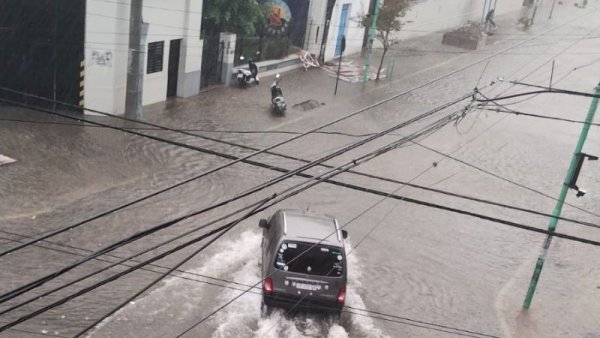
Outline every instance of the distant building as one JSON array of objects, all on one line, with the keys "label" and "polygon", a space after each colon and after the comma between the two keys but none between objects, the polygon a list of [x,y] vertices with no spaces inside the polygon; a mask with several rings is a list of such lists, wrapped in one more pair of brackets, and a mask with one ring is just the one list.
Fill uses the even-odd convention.
[{"label": "distant building", "polygon": [[360,23],[360,16],[368,12],[369,4],[369,0],[324,0],[322,1],[310,1],[309,24],[307,28],[306,49],[315,55],[320,56],[326,60],[330,60],[340,54],[342,37],[345,36],[346,40],[346,46],[345,55],[361,52],[364,34],[364,29]]},{"label": "distant building", "polygon": [[[0,82],[1,86],[81,107],[117,114],[124,114],[128,58],[130,0],[56,0],[50,1],[28,0],[3,0],[3,9],[0,13],[0,63],[4,67]],[[144,105],[162,101],[171,96],[190,96],[199,93],[202,52],[202,42],[200,35],[202,0],[145,0],[143,4],[143,21],[148,24],[143,98]],[[54,105],[50,102],[10,94],[10,98],[40,105]],[[6,92],[0,92],[6,98]]]}]

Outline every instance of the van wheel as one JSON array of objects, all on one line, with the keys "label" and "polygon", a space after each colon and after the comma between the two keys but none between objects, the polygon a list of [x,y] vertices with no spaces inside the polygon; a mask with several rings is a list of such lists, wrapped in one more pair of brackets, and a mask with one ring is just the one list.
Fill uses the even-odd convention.
[{"label": "van wheel", "polygon": [[327,321],[330,327],[336,324],[340,324],[341,318],[341,311],[334,311],[336,312],[331,312],[327,317]]}]

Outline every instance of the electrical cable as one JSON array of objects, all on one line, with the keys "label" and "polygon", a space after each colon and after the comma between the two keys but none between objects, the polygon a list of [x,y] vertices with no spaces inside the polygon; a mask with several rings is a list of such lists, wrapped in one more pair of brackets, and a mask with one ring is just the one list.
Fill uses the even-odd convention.
[{"label": "electrical cable", "polygon": [[[257,213],[260,208],[269,201],[269,199],[265,199],[260,202],[248,213],[232,223],[226,228],[219,233],[215,235],[212,239],[175,265],[166,272],[159,275],[159,277],[128,298],[102,317],[74,336],[74,338],[80,337],[88,331],[100,323],[106,318],[115,313],[123,307],[158,283],[166,276],[179,268],[193,258],[211,244],[213,243],[227,233],[242,221]],[[273,198],[277,196],[277,194],[273,194]]]},{"label": "electrical cable", "polygon": [[[348,169],[370,160],[373,158],[393,149],[398,146],[398,142],[391,144],[363,156],[359,159],[351,161],[347,164],[333,170],[325,176],[323,175],[315,182],[294,191],[256,210],[256,214],[272,206],[313,186],[323,181],[341,173]],[[483,215],[457,209],[450,208],[426,202],[420,202],[433,207],[469,215],[480,218],[494,221],[519,228],[526,229],[536,232],[548,234],[547,230],[540,229],[533,227],[499,219]],[[553,233],[554,236],[577,241],[594,245],[600,245],[600,242],[560,233]],[[190,242],[182,244],[175,249],[169,250],[169,253],[164,253],[145,262],[144,264],[150,263],[186,246],[192,244],[197,240],[195,239]],[[212,231],[211,235],[226,228],[228,224]],[[315,180],[315,177],[310,177],[307,182]],[[60,301],[59,305],[67,301]],[[302,186],[304,183],[302,183],[296,186]],[[379,194],[386,194],[383,191]],[[20,318],[20,321],[27,319]],[[16,325],[14,322],[9,325]],[[409,198],[405,200],[411,201]],[[114,276],[110,278],[113,280]]]},{"label": "electrical cable", "polygon": [[[129,268],[133,267],[126,262],[140,263],[133,259],[174,241],[205,228],[201,227],[186,232],[158,245],[155,245],[136,254],[124,258],[116,256],[108,256],[121,260],[114,262],[98,257],[94,259],[111,264],[91,273],[87,274],[60,286],[44,292],[31,298],[9,307],[0,311],[0,315],[3,315],[59,291],[82,281],[116,266],[123,266]],[[223,279],[187,271],[183,270],[175,270],[180,273],[192,275],[227,283],[242,285],[242,284]],[[186,280],[192,281],[239,290],[238,288],[231,287],[187,277],[176,274],[169,273],[170,276]],[[71,255],[75,255],[83,258],[85,255],[80,254],[61,249],[49,247],[45,247],[45,249]],[[162,274],[163,272],[158,271],[143,267],[142,266],[141,270],[152,272],[158,274]],[[153,264],[149,264],[150,266],[168,270],[169,267]],[[215,224],[216,220],[208,224],[210,225]],[[86,249],[77,248],[84,251],[91,251]],[[230,213],[227,217],[233,216]],[[228,217],[218,219],[222,220]]]},{"label": "electrical cable", "polygon": [[[32,109],[52,115],[60,116],[69,119],[83,121],[95,125],[104,126],[108,128],[133,134],[169,144],[174,145],[201,152],[226,158],[234,161],[222,165],[204,172],[192,178],[163,189],[107,211],[101,213],[78,223],[50,231],[18,246],[0,252],[0,257],[42,240],[75,228],[136,203],[145,200],[194,180],[230,166],[240,162],[250,163],[249,158],[300,138],[313,132],[334,124],[389,101],[400,95],[393,96],[361,109],[355,112],[316,128],[309,130],[309,131],[262,149],[254,153],[241,157],[237,157],[175,141],[168,140],[158,137],[109,125],[104,123],[73,117],[69,115],[27,105],[13,101],[0,98],[0,102],[7,102],[11,104]],[[368,138],[367,140],[377,136],[377,134]],[[266,167],[263,163],[258,165],[262,167]],[[271,167],[266,166],[267,170]],[[259,162],[251,162],[256,164]]]},{"label": "electrical cable", "polygon": [[[552,215],[537,212],[522,208],[514,207],[501,204],[497,203],[469,197],[435,189],[419,186],[409,183],[396,181],[394,180],[387,180],[394,183],[404,184],[402,185],[417,187],[421,189],[432,191],[458,197],[472,200],[498,206],[507,207],[516,210],[533,213],[539,215],[548,217],[552,217]],[[138,254],[138,256],[149,251],[156,249],[156,247],[152,248]],[[0,313],[1,315],[6,312],[14,310],[16,308],[10,308]],[[40,297],[45,297],[50,293],[58,291],[58,289],[51,291],[53,292],[46,293]],[[587,224],[591,226],[598,227],[598,225],[592,224]],[[29,301],[32,301],[39,297],[34,297]],[[21,303],[18,307],[25,305],[25,303]],[[355,246],[358,247],[362,241],[362,240]],[[95,273],[97,273],[106,270],[104,269]],[[129,257],[128,259],[136,258],[134,257]],[[180,238],[184,236],[179,236],[176,238]],[[576,223],[580,223],[580,222],[575,220]],[[69,285],[59,288],[61,289],[67,286]],[[84,278],[84,279],[89,277],[89,275]],[[587,222],[582,222],[584,224]],[[366,235],[363,239],[367,237]],[[350,170],[347,172],[351,172]],[[348,222],[351,223],[352,221]]]},{"label": "electrical cable", "polygon": [[[586,122],[581,120],[576,120],[551,116],[541,115],[537,114],[527,113],[509,108],[505,107],[505,105],[502,105],[504,110],[501,110],[500,107],[496,108],[485,108],[485,106],[478,109],[484,110],[501,113],[513,114],[517,116],[523,116],[539,118],[543,119],[554,120],[563,122],[567,122],[579,124],[586,124]],[[593,123],[588,123],[592,126],[600,126],[600,123],[596,123],[592,122]]]},{"label": "electrical cable", "polygon": [[[406,321],[419,323],[432,326],[437,326],[453,330],[464,331],[468,333],[473,333],[488,337],[496,337],[489,335],[447,326],[399,316],[384,313],[361,308],[354,307],[346,305],[345,309],[349,309],[393,318],[397,318]],[[240,291],[244,291],[242,289],[196,279],[192,278],[187,278],[177,274],[170,274],[170,276],[194,282],[206,284],[223,288]],[[234,284],[247,287],[251,285],[241,283],[230,280],[203,275],[183,270],[176,270],[179,272],[216,280],[229,284]],[[55,250],[58,252],[74,255],[81,255],[73,252],[48,247],[49,250]],[[258,295],[262,295],[259,287],[254,287],[259,291],[248,291],[251,293]],[[32,333],[32,332],[12,328],[10,329],[19,332]],[[141,269],[143,270],[159,274],[160,272],[150,269]],[[8,238],[1,238],[10,241],[16,241],[16,240]],[[8,234],[25,237],[22,235],[10,233]],[[79,250],[86,251],[86,249],[78,248],[74,248]],[[354,313],[346,310],[343,310],[343,312]],[[51,243],[55,245],[61,245],[57,243]],[[168,268],[161,266],[157,266],[166,269]],[[411,325],[406,323],[400,322],[402,324]],[[378,317],[370,317],[372,318],[379,319]],[[109,262],[106,259],[102,261]],[[0,313],[1,316],[4,313]],[[365,316],[369,317],[371,316],[367,315]]]},{"label": "electrical cable", "polygon": [[[42,246],[42,248],[48,250],[76,256],[82,257],[85,255],[75,251],[89,252],[90,253],[94,251],[91,250],[66,244],[49,241],[42,241],[48,244],[48,246],[43,246],[43,244],[36,244],[36,246]],[[191,271],[183,270],[176,270],[177,273],[210,279],[222,282],[243,285],[239,283],[221,278],[219,278]],[[19,237],[27,240],[28,236],[21,234],[3,230],[0,229],[0,232],[14,237]],[[185,277],[177,274],[172,274],[171,276],[192,281],[205,282],[195,279]],[[122,259],[124,257],[108,253],[103,255],[112,259]],[[151,267],[161,269],[169,269],[165,265],[150,264]],[[113,261],[99,257],[94,259],[106,263],[113,263]],[[5,240],[13,242],[19,242],[18,239],[3,237]],[[126,267],[131,267],[124,262],[118,265]],[[147,268],[146,271],[158,273],[160,272]],[[132,259],[128,259],[134,263],[138,263]],[[65,249],[58,249],[54,247],[59,247]],[[69,251],[66,249],[77,250],[73,251]],[[0,312],[1,316],[4,312]]]},{"label": "electrical cable", "polygon": [[420,324],[404,321],[382,317],[380,316],[368,315],[356,312],[354,311],[344,310],[342,311],[352,314],[385,321],[391,322],[418,327],[430,330],[441,332],[448,333],[460,336],[471,337],[477,338],[484,337],[500,338],[501,337],[483,333],[478,333],[471,331],[469,331],[473,333],[463,333],[461,329],[457,329],[453,328],[448,329],[433,327],[430,326],[433,324]]},{"label": "electrical cable", "polygon": [[[355,217],[346,224],[347,225],[351,223],[358,218],[373,208],[378,205],[389,197],[389,195],[388,195],[373,205],[362,212],[357,216]],[[371,233],[379,224],[378,224],[370,230],[361,240],[355,248]],[[423,174],[427,171],[431,169],[430,167],[409,181],[409,183],[416,178],[422,175]],[[405,186],[401,186],[393,192],[395,193],[399,190]],[[268,332],[277,324],[276,322],[267,332]],[[294,305],[296,306],[302,301],[300,300]],[[352,254],[353,249],[352,251],[348,253],[348,255]],[[389,214],[394,208],[393,208],[387,213]],[[384,219],[388,216],[386,215],[382,218]],[[478,84],[481,79],[481,76],[478,81]],[[455,150],[455,151],[461,148],[460,146],[459,148]],[[185,332],[189,332],[189,329],[188,331]],[[485,72],[485,67],[484,70]],[[179,337],[182,335],[178,336]]]},{"label": "electrical cable", "polygon": [[[197,129],[178,128],[177,131],[195,132],[221,134],[289,134],[298,135],[303,133],[296,131],[276,130],[219,130]],[[61,125],[81,127],[86,127],[106,129],[111,129],[107,127],[94,125],[87,125],[84,123],[75,123],[52,121],[40,121],[9,118],[0,118],[0,121],[16,122],[46,125]],[[374,135],[376,133],[365,133],[361,134],[340,132],[336,131],[317,131],[312,134],[335,135],[354,137],[365,137]],[[123,127],[123,129],[132,130],[170,131],[167,129],[155,128],[149,127]],[[234,145],[238,147],[247,147],[243,145],[232,143]],[[222,140],[218,139],[219,142],[228,142]],[[196,136],[203,136],[201,135],[193,134]],[[273,154],[275,153],[265,152],[269,154]],[[391,134],[397,136],[399,135]]]},{"label": "electrical cable", "polygon": [[[391,197],[395,199],[401,200],[406,200],[407,202],[411,202],[410,200],[405,198],[405,197],[394,194],[404,186],[401,186],[393,192],[385,194],[386,193],[380,192],[380,194],[385,197],[379,201],[362,212],[347,223],[341,228],[345,227],[364,214],[379,204],[384,200]],[[204,317],[198,322],[194,325],[186,330],[182,333],[177,336],[177,338],[181,337],[191,330],[195,327],[203,322],[213,315],[220,311],[224,308],[243,295],[243,293],[233,298],[229,301],[208,315]],[[318,243],[312,246],[301,253],[292,260],[295,260],[301,256],[313,247],[317,245]],[[262,281],[259,281],[250,288],[246,290],[248,291],[257,286]],[[414,177],[411,181],[415,179],[425,173],[425,171]],[[459,213],[466,212],[463,210],[459,211]],[[517,225],[518,228],[525,229]],[[469,215],[469,212],[464,213]],[[502,222],[507,225],[510,224]],[[513,223],[512,226],[516,226]],[[430,169],[429,167],[426,171]],[[534,230],[530,228],[529,230]],[[323,240],[327,238],[326,236]],[[449,209],[445,209],[449,211]]]},{"label": "electrical cable", "polygon": [[483,102],[498,101],[517,97],[526,96],[537,94],[549,93],[550,94],[560,94],[573,95],[587,97],[596,98],[600,98],[600,95],[587,93],[583,92],[570,91],[562,90],[549,89],[547,90],[543,90],[524,92],[505,96],[491,99],[476,99],[477,102]]},{"label": "electrical cable", "polygon": [[[553,83],[557,83],[563,80],[571,74],[576,71],[590,66],[594,64],[600,60],[600,58],[591,62],[575,67],[565,74],[559,79]],[[555,57],[561,55],[573,47],[578,43],[582,41],[586,36],[588,36],[598,29],[600,26],[597,26],[587,33],[583,35],[583,37],[575,41],[554,56]],[[505,103],[504,105],[511,105],[524,102],[535,98],[538,94],[518,101],[509,103]],[[549,60],[539,66],[538,69],[547,64],[552,60]],[[532,74],[528,74],[527,77],[530,75]],[[552,61],[555,59],[553,57]],[[522,80],[525,78],[521,79]]]},{"label": "electrical cable", "polygon": [[[278,178],[268,181],[228,200],[213,205],[198,212],[192,213],[193,216],[209,211],[259,191],[265,188],[297,174],[320,163],[358,147],[389,133],[420,120],[455,104],[471,96],[471,93],[429,111],[399,124],[368,138],[359,141],[350,146],[326,156],[322,159],[316,160],[297,169],[286,173]],[[49,281],[98,256],[144,237],[173,225],[192,216],[186,215],[139,232],[102,248],[82,259],[68,265],[54,272],[13,290],[0,296],[0,304],[17,296],[40,286]],[[189,148],[197,148],[188,145],[184,145]]]},{"label": "electrical cable", "polygon": [[[286,189],[278,194],[290,192],[276,200],[277,194],[273,195],[249,206],[245,207],[226,216],[207,224],[203,225],[196,229],[203,229],[210,225],[227,218],[235,214],[255,206],[265,200],[275,200],[268,205],[256,210],[254,214],[258,213],[321,182],[325,174],[330,174],[332,177],[341,173],[343,168],[347,167],[351,168],[392,150],[396,147],[408,141],[408,138],[403,138],[349,162],[331,170],[324,174],[320,175],[321,178],[316,183],[304,188],[302,186],[310,182],[317,177],[305,174],[307,180]],[[163,258],[188,246],[226,229],[240,220],[239,219],[213,230],[208,233],[195,238],[161,254],[138,264],[109,278],[83,289],[78,292],[44,307],[38,310],[1,327],[0,332],[38,315],[50,309],[65,303],[74,298],[91,291],[96,288],[119,278],[146,265]],[[441,122],[448,119],[444,118],[433,123],[434,128]],[[155,284],[167,275],[163,273],[162,277],[154,282]]]},{"label": "electrical cable", "polygon": [[[460,214],[466,215],[485,220],[521,229],[571,240],[596,246],[600,246],[600,242],[588,239],[547,230],[534,227],[481,214],[428,202],[418,200],[397,195],[393,195],[381,191],[377,191],[377,194],[404,201]],[[194,328],[199,325],[218,312],[229,305],[262,282],[261,280],[248,289],[233,298],[207,315],[178,335],[177,338],[181,337]],[[321,241],[336,233],[334,232],[317,243],[316,243],[293,259],[296,259],[321,242]],[[309,188],[314,185],[325,179],[329,179],[329,177],[323,178],[322,176],[315,184],[314,182],[306,188]],[[268,205],[264,208],[268,208],[272,205]],[[373,189],[363,188],[366,189],[374,191]],[[296,194],[299,192],[293,192]],[[343,225],[340,229],[344,227]]]},{"label": "electrical cable", "polygon": [[[550,214],[536,211],[515,206],[478,198],[468,196],[437,189],[430,188],[423,186],[380,176],[351,170],[347,172],[349,173],[382,181],[386,181],[391,183],[407,185],[411,187],[432,192],[440,193],[446,195],[478,202],[502,207],[514,210],[521,211],[547,217],[554,217]],[[264,152],[267,154],[306,163],[311,163],[308,160],[276,152]],[[599,225],[592,223],[564,217],[557,217],[560,220],[593,227],[600,227]],[[353,137],[362,137],[375,135],[375,133],[361,134],[350,134],[338,132],[321,132],[323,133],[343,135]],[[222,141],[228,144],[250,150],[259,151],[255,148],[230,142]],[[159,128],[138,128],[128,127],[127,129],[163,130]],[[327,168],[332,168],[332,166],[324,163],[318,165]],[[514,113],[528,116],[533,114],[515,112]],[[489,111],[502,112],[495,109],[484,109]],[[389,133],[389,136],[401,136],[401,135]],[[32,239],[31,242],[36,242],[40,239]],[[298,132],[290,132],[285,133],[301,134]],[[105,128],[104,126],[90,126]],[[566,120],[570,122],[578,122],[576,121]],[[260,134],[260,131],[255,132]],[[600,124],[592,124],[595,125],[600,125]]]},{"label": "electrical cable", "polygon": [[[214,312],[205,317],[199,322],[193,326],[189,328],[181,334],[177,336],[178,338],[182,336],[189,331],[215,313],[221,310],[226,306],[230,304],[234,301],[240,297],[235,297],[235,298],[228,302]],[[364,211],[345,225],[345,226],[351,223],[356,219],[374,207],[379,204],[390,196],[390,194],[386,195],[384,198],[377,202],[372,206]],[[428,170],[431,168],[428,168],[427,170],[423,172],[416,176],[413,180],[418,177],[420,176]],[[403,187],[400,187],[394,191],[394,193],[402,188]],[[257,282],[255,286],[259,284],[261,282]],[[367,237],[369,235],[367,234],[363,239]],[[369,233],[374,230],[375,226],[370,232]],[[304,252],[300,254],[301,256]],[[476,137],[472,139],[472,140],[476,138]],[[393,209],[389,211],[391,212]],[[454,150],[457,151],[458,149]],[[305,252],[308,251],[307,249]],[[298,257],[294,258],[295,259]],[[297,302],[296,305],[298,304]]]},{"label": "electrical cable", "polygon": [[[447,73],[441,76],[405,91],[399,93],[370,105],[350,114],[287,140],[261,150],[261,151],[246,157],[244,159],[272,149],[319,130],[359,114],[367,110],[378,106],[431,84],[463,71],[484,61],[488,60],[509,50],[517,47],[544,34],[540,33],[522,41],[512,46],[502,49],[496,53],[466,65],[456,70]],[[72,229],[127,207],[145,200],[167,191],[183,185],[203,176],[204,174],[192,178],[181,182],[135,200],[121,205],[80,222],[51,231],[37,238],[35,242]],[[0,257],[29,245],[35,241],[31,241],[14,248],[0,252]],[[592,13],[588,12],[547,31],[545,33],[550,32],[554,30]],[[135,133],[136,135],[150,137],[150,136],[139,133]],[[63,116],[64,117],[80,121],[81,119]],[[91,123],[95,125],[100,125],[97,123]],[[236,163],[238,160],[230,164]]]},{"label": "electrical cable", "polygon": [[[364,240],[370,236],[370,234],[378,228],[388,216],[392,212],[395,210],[396,206],[393,206],[381,219],[381,220],[372,227],[355,245],[354,243],[352,250],[346,255],[350,255],[354,251],[362,244]],[[479,133],[464,144],[458,147],[448,155],[452,155],[462,148],[466,145],[472,142],[480,136],[488,132],[492,128],[503,120],[503,118],[497,121]],[[524,77],[526,78],[543,66],[542,64],[532,71],[531,71]],[[375,204],[370,208],[367,211],[382,203],[387,197],[382,199]],[[415,178],[421,175],[432,168],[430,167],[417,176]],[[442,160],[438,161],[438,164],[445,159],[450,158],[445,156]],[[501,92],[498,96],[510,89],[508,88]],[[431,189],[431,187],[424,187],[425,191]],[[351,220],[347,223],[352,223],[357,217],[356,217]],[[527,62],[524,66],[530,63],[531,62]],[[359,217],[364,213],[362,213],[357,216]],[[481,76],[477,83],[479,84]],[[512,87],[516,86],[513,83]],[[396,193],[399,189],[393,192]],[[436,188],[431,190],[437,190]]]}]

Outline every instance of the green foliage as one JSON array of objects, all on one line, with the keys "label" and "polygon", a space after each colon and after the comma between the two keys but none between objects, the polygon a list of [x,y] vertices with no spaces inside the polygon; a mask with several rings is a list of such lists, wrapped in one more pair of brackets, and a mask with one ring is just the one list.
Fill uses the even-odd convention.
[{"label": "green foliage", "polygon": [[257,0],[204,0],[203,5],[203,11],[202,30],[203,34],[208,36],[217,34],[221,32],[229,32],[244,36],[253,35],[261,28],[264,22],[264,16],[261,5]]},{"label": "green foliage", "polygon": [[[382,42],[384,49],[387,50],[392,43],[390,33],[400,31],[403,25],[400,19],[405,16],[406,13],[417,0],[385,0],[380,7],[376,27],[377,33],[376,38]],[[362,15],[361,22],[362,26],[366,27],[370,27],[372,18],[371,15]]]},{"label": "green foliage", "polygon": [[[417,0],[383,0],[383,4],[380,5],[379,11],[376,24],[376,38],[383,44],[383,51],[377,73],[377,80],[379,79],[384,59],[387,52],[391,45],[395,42],[391,33],[400,31],[403,25],[402,21],[400,20]],[[371,15],[363,15],[361,19],[361,25],[365,27],[371,27],[372,18]]]}]

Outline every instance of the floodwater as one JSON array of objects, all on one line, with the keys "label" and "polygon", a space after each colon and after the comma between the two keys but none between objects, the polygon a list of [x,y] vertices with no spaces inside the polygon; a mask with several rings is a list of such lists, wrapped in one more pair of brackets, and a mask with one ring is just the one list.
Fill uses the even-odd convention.
[{"label": "floodwater", "polygon": [[[460,335],[515,337],[600,337],[600,248],[555,237],[532,306],[527,312],[520,307],[544,236],[471,217],[322,183],[242,223],[162,281],[90,331],[90,337],[175,337],[189,329],[184,337],[448,337]],[[147,107],[147,120],[175,127],[204,130],[197,133],[261,149],[293,136],[279,131],[304,131],[456,70],[522,41],[522,45],[490,60],[482,74],[485,62],[325,129],[348,134],[363,134],[383,130],[469,92],[479,82],[483,87],[499,76],[544,85],[550,80],[550,60],[555,59],[554,82],[557,87],[590,92],[600,79],[598,39],[600,16],[596,11],[586,17],[570,8],[525,35],[496,36],[482,52],[458,55],[453,47],[436,45],[441,52],[419,55],[420,46],[438,39],[429,36],[390,53],[398,58],[395,78],[360,92],[360,85],[342,83],[337,99],[323,91],[334,83],[323,71],[296,72],[285,75],[282,84],[290,105],[313,99],[325,104],[307,112],[291,110],[284,119],[267,114],[268,90],[259,87],[243,92],[236,88],[219,89],[193,98]],[[3,119],[23,119],[47,124],[0,121],[2,151],[19,162],[0,167],[1,249],[13,246],[13,241],[76,222],[229,162],[221,158],[111,130],[51,123],[70,121],[1,106]],[[459,122],[418,140],[420,144],[455,157],[460,163],[417,145],[406,145],[356,168],[360,171],[550,214],[556,201],[539,193],[557,197],[582,124],[474,110]],[[273,213],[279,207],[298,208],[335,215],[348,231],[348,305],[337,325],[316,315],[289,316],[279,309],[264,319],[260,314],[260,289],[251,287],[259,281],[260,237],[258,219]],[[279,173],[245,164],[236,164],[126,209],[116,212],[42,243],[1,258],[0,288],[4,293],[53,271],[103,246],[148,227],[209,206],[276,177]],[[74,336],[205,243],[201,242],[16,326],[1,335],[9,337]],[[183,221],[86,264],[28,294],[11,301],[11,305],[69,281],[152,246],[304,180],[295,177],[216,210]],[[546,229],[547,218],[345,173],[338,176],[337,180]],[[597,163],[585,162],[578,184],[589,192],[581,199],[570,192],[567,201],[583,211],[566,205],[562,215],[600,225],[600,177]],[[509,107],[526,112],[583,121],[591,99],[573,96],[540,95]],[[279,152],[313,161],[358,140],[352,135],[314,134],[275,149]],[[121,265],[0,317],[4,324],[126,268]],[[327,162],[338,166],[411,133],[446,114],[449,109]],[[239,156],[251,151],[171,132],[144,130],[149,134]],[[598,229],[560,221],[557,231],[600,241]],[[286,168],[300,167],[301,162],[262,154],[255,160]],[[503,82],[485,90],[485,95],[504,95],[526,90]],[[600,154],[600,135],[593,125],[584,152]],[[198,325],[199,321],[246,290],[243,295]],[[162,247],[136,258],[139,262],[167,250]],[[265,133],[214,133],[239,129],[269,131]],[[555,31],[529,41],[522,40],[555,27]],[[324,173],[325,168],[312,168],[307,173]],[[535,189],[538,193],[516,186],[514,182]],[[94,118],[101,122],[114,122],[108,118]],[[486,170],[513,183],[481,171]]]}]

